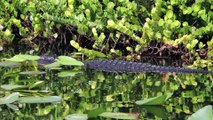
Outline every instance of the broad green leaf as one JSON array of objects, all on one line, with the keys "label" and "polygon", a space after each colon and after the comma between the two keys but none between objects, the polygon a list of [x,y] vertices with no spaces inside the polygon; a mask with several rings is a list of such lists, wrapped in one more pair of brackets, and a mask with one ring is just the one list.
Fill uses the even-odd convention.
[{"label": "broad green leaf", "polygon": [[27,86],[21,85],[1,85],[1,88],[7,90],[13,90],[14,89],[26,87]]},{"label": "broad green leaf", "polygon": [[212,120],[213,118],[213,106],[212,105],[208,105],[204,107],[199,110],[193,114],[191,114],[193,115],[189,117],[188,120]]},{"label": "broad green leaf", "polygon": [[138,119],[139,115],[139,113],[128,113],[114,112],[116,113],[110,112],[105,112],[101,114],[98,116],[109,118],[120,119],[124,119],[122,120],[127,119]]},{"label": "broad green leaf", "polygon": [[16,56],[13,57],[5,60],[8,60],[6,61],[18,62],[22,62],[26,61],[26,59],[20,58]]},{"label": "broad green leaf", "polygon": [[59,72],[58,75],[60,77],[72,77],[81,72],[77,71],[61,71],[63,72]]},{"label": "broad green leaf", "polygon": [[50,103],[57,102],[61,102],[62,98],[58,96],[47,96],[43,97],[23,97],[19,98],[17,102],[20,103]]},{"label": "broad green leaf", "polygon": [[172,94],[167,94],[169,95],[164,95],[156,97],[150,98],[143,100],[136,101],[136,104],[141,105],[162,105],[166,100],[172,96]]},{"label": "broad green leaf", "polygon": [[79,66],[83,66],[84,64],[82,62],[70,57],[66,56],[59,56],[57,60],[57,62],[58,62],[63,65],[70,65]]},{"label": "broad green leaf", "polygon": [[23,72],[18,73],[21,75],[36,75],[45,74],[47,72],[41,71],[25,71]]},{"label": "broad green leaf", "polygon": [[34,61],[40,59],[40,56],[30,55],[24,54],[26,55],[15,55],[16,57],[28,60],[30,60]]},{"label": "broad green leaf", "polygon": [[62,69],[60,68],[61,64],[59,62],[56,62],[49,64],[43,66],[47,69]]},{"label": "broad green leaf", "polygon": [[6,96],[2,98],[0,98],[0,105],[3,104],[7,104],[12,103],[18,100],[19,96],[19,94],[20,93],[17,92],[13,93],[8,96]]},{"label": "broad green leaf", "polygon": [[87,120],[88,119],[88,115],[86,114],[72,114],[67,116],[63,119],[68,120]]},{"label": "broad green leaf", "polygon": [[21,64],[16,62],[8,61],[2,61],[1,63],[0,61],[0,66],[3,67],[11,67],[12,68],[20,66]]}]

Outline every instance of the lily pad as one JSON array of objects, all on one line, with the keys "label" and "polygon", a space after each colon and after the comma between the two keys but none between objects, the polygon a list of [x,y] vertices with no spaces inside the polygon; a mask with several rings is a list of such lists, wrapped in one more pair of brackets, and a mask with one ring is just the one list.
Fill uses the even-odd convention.
[{"label": "lily pad", "polygon": [[63,65],[68,65],[79,66],[83,66],[84,64],[82,62],[70,57],[66,56],[59,56],[57,60],[57,62],[58,62]]},{"label": "lily pad", "polygon": [[58,96],[46,96],[44,97],[23,97],[19,98],[17,102],[20,103],[50,103],[61,102],[62,98]]},{"label": "lily pad", "polygon": [[110,112],[105,112],[99,115],[100,116],[108,118],[121,119],[125,120],[123,119],[138,119],[139,115],[139,113],[128,113],[114,112],[116,113]]},{"label": "lily pad", "polygon": [[8,61],[2,61],[1,63],[0,61],[0,66],[3,67],[9,67],[14,68],[20,66],[21,64],[16,62]]},{"label": "lily pad", "polygon": [[189,117],[188,120],[212,120],[213,118],[213,106],[212,105],[208,105],[204,107],[199,110],[193,114],[191,114],[193,115]]},{"label": "lily pad", "polygon": [[19,95],[19,93],[17,92],[15,93],[13,93],[8,96],[6,96],[2,98],[0,98],[0,104],[7,104],[15,102],[17,99],[18,101]]},{"label": "lily pad", "polygon": [[67,116],[63,119],[68,120],[87,120],[88,119],[88,115],[86,114],[72,114]]},{"label": "lily pad", "polygon": [[167,94],[169,95],[164,95],[156,97],[146,99],[142,100],[136,101],[136,104],[141,105],[161,105],[168,99],[173,95],[171,94]]}]

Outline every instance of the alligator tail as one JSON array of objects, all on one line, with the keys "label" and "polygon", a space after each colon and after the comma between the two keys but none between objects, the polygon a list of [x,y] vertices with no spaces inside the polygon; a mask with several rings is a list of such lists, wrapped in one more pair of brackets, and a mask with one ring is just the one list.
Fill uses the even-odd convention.
[{"label": "alligator tail", "polygon": [[89,60],[91,61],[87,61],[84,63],[87,68],[93,69],[101,71],[109,72],[124,73],[133,73],[148,72],[152,72],[163,73],[167,72],[184,73],[200,73],[209,74],[213,74],[213,72],[212,71],[204,70],[199,70],[187,68],[172,67],[168,67],[152,65],[148,63],[142,63],[129,61],[115,60]]}]

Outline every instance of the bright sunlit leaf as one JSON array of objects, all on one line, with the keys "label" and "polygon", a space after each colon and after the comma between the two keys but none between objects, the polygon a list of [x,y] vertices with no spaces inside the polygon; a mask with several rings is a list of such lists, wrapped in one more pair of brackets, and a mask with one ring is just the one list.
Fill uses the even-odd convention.
[{"label": "bright sunlit leaf", "polygon": [[191,114],[193,115],[189,117],[188,120],[212,120],[213,118],[213,106],[212,105],[208,105],[204,107],[199,110],[193,114]]},{"label": "bright sunlit leaf", "polygon": [[68,65],[79,66],[83,66],[84,64],[82,62],[70,57],[66,56],[59,56],[57,60],[57,62],[58,62],[63,65]]},{"label": "bright sunlit leaf", "polygon": [[12,103],[18,100],[19,96],[19,94],[20,93],[16,92],[14,93],[13,93],[9,95],[2,98],[0,98],[0,105],[3,104],[7,104]]}]

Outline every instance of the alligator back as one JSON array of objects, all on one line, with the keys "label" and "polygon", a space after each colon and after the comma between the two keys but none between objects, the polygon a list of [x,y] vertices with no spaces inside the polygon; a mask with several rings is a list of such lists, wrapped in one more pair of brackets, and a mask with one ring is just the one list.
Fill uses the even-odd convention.
[{"label": "alligator back", "polygon": [[89,60],[91,61],[87,61],[84,63],[86,67],[97,70],[102,71],[109,72],[126,73],[132,73],[149,72],[153,72],[162,73],[167,72],[184,73],[202,73],[209,74],[207,73],[213,74],[213,72],[211,71],[203,70],[199,70],[187,68],[173,67],[158,66],[149,64],[150,63],[142,63],[129,61],[115,60]]}]

